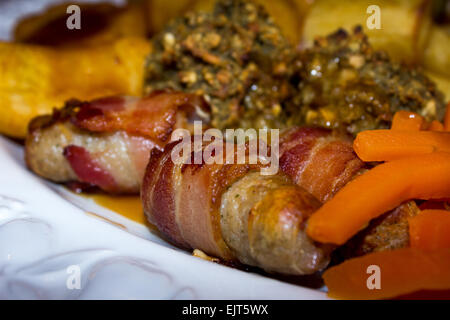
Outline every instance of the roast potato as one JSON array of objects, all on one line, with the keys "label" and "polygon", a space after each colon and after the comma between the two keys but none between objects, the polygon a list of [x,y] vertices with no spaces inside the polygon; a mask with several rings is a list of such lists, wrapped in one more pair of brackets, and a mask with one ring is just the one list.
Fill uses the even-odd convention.
[{"label": "roast potato", "polygon": [[446,101],[450,102],[450,78],[447,76],[443,76],[439,74],[428,71],[426,71],[427,76],[436,83],[438,89],[444,94]]},{"label": "roast potato", "polygon": [[429,40],[425,49],[423,62],[425,69],[437,74],[450,78],[450,27],[445,27],[433,26],[431,32]]},{"label": "roast potato", "polygon": [[145,57],[150,53],[150,45],[146,39],[140,38],[123,38],[111,43],[93,47],[75,48],[54,48],[32,45],[0,42],[0,98],[0,132],[16,138],[25,138],[28,123],[34,116],[50,113],[54,107],[63,105],[65,101],[74,98],[81,100],[89,100],[104,96],[120,94],[131,95],[141,95],[143,90],[143,74]]},{"label": "roast potato", "polygon": [[[346,0],[342,1],[324,0],[316,0],[311,7],[304,25],[302,42],[304,46],[310,46],[316,36],[323,36],[331,33],[340,27],[349,30],[358,24],[362,26],[374,48],[386,50],[394,60],[410,63],[416,63],[421,60],[431,27],[430,1],[426,0],[382,0],[378,1],[366,0]],[[366,20],[372,15],[366,11],[369,6],[375,4],[380,7],[380,13],[381,29],[368,29]]]}]

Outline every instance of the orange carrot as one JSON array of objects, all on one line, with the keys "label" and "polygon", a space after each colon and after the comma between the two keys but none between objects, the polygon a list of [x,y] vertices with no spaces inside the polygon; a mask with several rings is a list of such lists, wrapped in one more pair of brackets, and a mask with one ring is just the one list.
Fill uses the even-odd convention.
[{"label": "orange carrot", "polygon": [[446,131],[450,131],[450,101],[447,105],[446,111],[444,119],[444,127]]},{"label": "orange carrot", "polygon": [[409,220],[410,247],[417,248],[423,250],[433,250],[445,248],[450,249],[450,211],[442,210],[424,210],[418,215]]},{"label": "orange carrot", "polygon": [[342,245],[360,230],[366,226],[370,220],[396,207],[405,201],[412,199],[442,199],[450,197],[450,153],[434,153],[415,157],[387,162],[377,166],[356,178],[344,187],[330,200],[321,207],[310,217],[307,227],[307,234],[313,239],[319,242]]},{"label": "orange carrot", "polygon": [[424,118],[416,113],[402,110],[397,112],[396,112],[393,118],[391,128],[393,130],[408,130],[417,131],[422,129],[426,122]]},{"label": "orange carrot", "polygon": [[433,131],[444,131],[444,127],[442,123],[436,120],[433,120],[430,124],[428,128],[428,130]]},{"label": "orange carrot", "polygon": [[[329,268],[323,275],[324,282],[328,288],[328,295],[334,298],[347,299],[385,299],[423,290],[445,290],[450,289],[450,248],[432,252],[425,252],[411,247],[397,250],[377,252],[360,257],[348,260],[337,266]],[[379,271],[379,283],[376,282],[377,271]]]},{"label": "orange carrot", "polygon": [[436,152],[450,152],[450,132],[416,131],[377,130],[367,130],[359,133],[354,141],[353,147],[359,158],[365,161],[388,161],[424,154]]}]

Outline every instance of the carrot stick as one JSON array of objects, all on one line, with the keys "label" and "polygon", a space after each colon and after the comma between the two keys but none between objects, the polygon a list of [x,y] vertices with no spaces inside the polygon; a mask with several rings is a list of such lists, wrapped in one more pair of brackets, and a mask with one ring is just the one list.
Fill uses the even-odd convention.
[{"label": "carrot stick", "polygon": [[[425,252],[411,247],[397,250],[372,253],[361,257],[348,260],[337,266],[329,268],[323,275],[324,282],[328,288],[328,295],[334,298],[347,299],[385,299],[423,290],[445,290],[450,289],[450,248],[432,252]],[[375,269],[379,270],[379,280],[377,284],[375,277]]]},{"label": "carrot stick", "polygon": [[446,131],[450,131],[450,101],[447,105],[446,112],[444,118],[444,128]]},{"label": "carrot stick", "polygon": [[436,152],[450,152],[450,132],[416,131],[377,130],[368,130],[358,134],[354,142],[353,147],[359,158],[365,161],[388,161],[424,154]]},{"label": "carrot stick", "polygon": [[428,130],[433,131],[444,131],[444,127],[442,123],[436,120],[433,120],[430,124],[428,128]]},{"label": "carrot stick", "polygon": [[425,119],[417,113],[402,110],[395,113],[392,123],[391,128],[393,130],[408,130],[417,131],[422,129],[425,123]]},{"label": "carrot stick", "polygon": [[405,201],[412,199],[441,199],[450,197],[450,153],[433,153],[415,157],[387,162],[377,166],[356,178],[340,190],[332,199],[327,202],[310,217],[307,227],[307,234],[313,239],[319,242],[342,245],[360,230],[364,228],[370,220],[396,207]]},{"label": "carrot stick", "polygon": [[450,211],[442,210],[424,210],[418,215],[409,220],[410,247],[417,248],[423,250],[433,250],[445,248],[450,249]]}]

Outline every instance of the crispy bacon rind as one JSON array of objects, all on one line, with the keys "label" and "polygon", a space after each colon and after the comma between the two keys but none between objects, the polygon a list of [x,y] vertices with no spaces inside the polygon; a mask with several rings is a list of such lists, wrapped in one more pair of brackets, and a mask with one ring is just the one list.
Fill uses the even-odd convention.
[{"label": "crispy bacon rind", "polygon": [[157,91],[143,98],[135,98],[113,97],[99,99],[88,103],[83,103],[79,106],[79,110],[75,113],[71,120],[77,127],[94,132],[126,131],[128,133],[134,135],[144,136],[162,144],[167,141],[175,126],[177,119],[177,112],[187,111],[192,112],[197,108],[205,109],[206,105],[203,99],[197,95],[166,91]]},{"label": "crispy bacon rind", "polygon": [[119,96],[106,97],[87,102],[74,99],[67,101],[64,107],[60,109],[54,109],[52,115],[47,115],[36,117],[30,122],[28,130],[30,134],[37,130],[46,128],[57,123],[69,121],[79,128],[85,130],[96,133],[123,131],[133,135],[144,136],[162,144],[166,143],[177,123],[177,114],[183,113],[186,121],[197,118],[208,123],[209,106],[201,96],[166,90],[155,91],[144,98]]},{"label": "crispy bacon rind", "polygon": [[352,141],[348,136],[336,135],[329,130],[317,128],[296,128],[290,130],[283,135],[280,142],[280,166],[281,170],[290,176],[296,184],[303,187],[318,199],[324,202],[330,199],[337,191],[351,180],[357,172],[363,168],[364,164],[356,155],[353,150]]}]

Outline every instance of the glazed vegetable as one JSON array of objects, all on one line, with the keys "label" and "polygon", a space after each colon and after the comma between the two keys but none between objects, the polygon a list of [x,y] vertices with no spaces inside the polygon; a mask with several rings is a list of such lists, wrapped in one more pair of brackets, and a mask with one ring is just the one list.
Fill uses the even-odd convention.
[{"label": "glazed vegetable", "polygon": [[441,199],[450,197],[450,153],[433,153],[404,159],[387,162],[376,167],[357,177],[338,192],[335,196],[312,215],[307,226],[307,232],[310,237],[317,241],[325,243],[332,243],[342,245],[360,230],[364,228],[370,220],[394,208],[407,200],[414,199]]},{"label": "glazed vegetable", "polygon": [[424,210],[418,215],[411,219],[410,219],[409,223],[410,243],[411,247],[423,250],[433,250],[445,248],[450,249],[450,211],[442,210]]},{"label": "glazed vegetable", "polygon": [[359,133],[355,139],[353,147],[359,158],[365,161],[390,161],[407,157],[436,152],[450,152],[450,133],[446,132],[417,131],[377,130],[370,130]]},{"label": "glazed vegetable", "polygon": [[425,124],[425,120],[423,117],[416,113],[403,110],[396,112],[393,118],[393,119],[391,127],[392,130],[421,130]]},{"label": "glazed vegetable", "polygon": [[[342,299],[380,299],[393,297],[422,290],[441,290],[450,289],[450,249],[443,249],[438,251],[426,252],[412,248],[406,248],[397,250],[372,253],[361,257],[348,260],[337,266],[328,269],[323,275],[324,280],[327,287],[329,296]],[[374,271],[368,271],[368,266],[374,266],[379,267],[380,283],[380,289],[369,289],[367,284],[376,284],[369,278]]]}]

